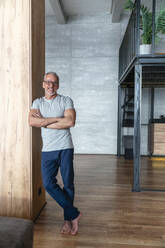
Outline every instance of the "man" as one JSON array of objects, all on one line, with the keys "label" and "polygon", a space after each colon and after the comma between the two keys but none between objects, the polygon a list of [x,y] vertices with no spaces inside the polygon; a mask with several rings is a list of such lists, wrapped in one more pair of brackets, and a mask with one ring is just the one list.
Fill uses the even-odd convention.
[{"label": "man", "polygon": [[[78,225],[81,214],[77,208],[73,205],[74,197],[74,180],[73,157],[73,145],[70,131],[70,127],[73,127],[75,125],[76,113],[74,109],[73,103],[70,97],[66,97],[62,95],[56,94],[59,87],[59,78],[57,74],[53,72],[47,72],[44,77],[44,82],[43,80],[42,86],[45,92],[45,96],[34,100],[29,114],[29,125],[35,127],[41,127],[41,132],[43,144],[42,151],[42,157],[41,164],[43,184],[46,190],[56,201],[64,210],[64,224],[62,228],[61,233],[71,233],[72,235],[76,235],[78,231]],[[61,176],[62,176],[64,186],[62,190],[57,183],[56,176],[60,167]]]}]

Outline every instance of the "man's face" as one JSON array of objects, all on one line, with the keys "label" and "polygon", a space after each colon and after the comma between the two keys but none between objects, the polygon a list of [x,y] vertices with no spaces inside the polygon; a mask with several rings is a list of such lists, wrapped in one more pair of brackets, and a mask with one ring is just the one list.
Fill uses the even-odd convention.
[{"label": "man's face", "polygon": [[59,87],[58,80],[53,74],[49,74],[47,75],[46,76],[46,77],[43,83],[43,87],[45,90],[45,95],[47,95],[52,96],[56,94]]}]

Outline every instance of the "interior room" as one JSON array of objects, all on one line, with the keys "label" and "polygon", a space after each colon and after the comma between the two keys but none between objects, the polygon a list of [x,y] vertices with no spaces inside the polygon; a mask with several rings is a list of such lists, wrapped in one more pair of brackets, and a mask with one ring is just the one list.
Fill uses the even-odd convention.
[{"label": "interior room", "polygon": [[[0,6],[0,21],[1,29],[0,48],[3,59],[0,64],[1,90],[2,94],[0,107],[2,119],[0,127],[2,135],[1,139],[0,196],[0,247],[14,247],[55,248],[101,247],[118,248],[160,248],[165,247],[165,139],[165,106],[164,102],[165,90],[165,0],[26,0],[4,0]],[[76,117],[75,125],[69,127],[74,147],[74,182],[75,190],[74,205],[80,210],[81,216],[76,233],[72,235],[74,224],[73,220],[69,221],[72,228],[67,234],[61,232],[64,220],[62,209],[50,195],[44,183],[42,167],[43,159],[41,154],[43,143],[41,137],[43,128],[49,129],[49,125],[41,126],[29,125],[29,114],[36,98],[45,98],[46,91],[43,85],[52,81],[46,81],[47,73],[56,73],[59,78],[59,84],[58,95],[68,97],[73,101]],[[59,169],[57,177],[57,182],[61,189],[65,189],[65,183]],[[47,118],[41,115],[37,118]]]}]

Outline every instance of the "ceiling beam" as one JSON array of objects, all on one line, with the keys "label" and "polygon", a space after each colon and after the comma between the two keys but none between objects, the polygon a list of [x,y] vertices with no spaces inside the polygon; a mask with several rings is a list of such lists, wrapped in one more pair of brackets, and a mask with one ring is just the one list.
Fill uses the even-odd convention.
[{"label": "ceiling beam", "polygon": [[59,0],[49,0],[50,6],[51,6],[55,16],[56,20],[58,24],[65,24],[66,22],[66,20],[64,14],[62,10],[61,5]]},{"label": "ceiling beam", "polygon": [[125,0],[113,0],[112,3],[111,11],[112,15],[112,23],[116,23],[120,22],[120,17],[124,9]]}]

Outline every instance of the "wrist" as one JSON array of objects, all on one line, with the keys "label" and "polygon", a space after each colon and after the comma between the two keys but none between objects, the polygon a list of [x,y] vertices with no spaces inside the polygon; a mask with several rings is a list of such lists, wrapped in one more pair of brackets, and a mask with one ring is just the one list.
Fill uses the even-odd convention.
[{"label": "wrist", "polygon": [[47,118],[45,118],[45,129],[49,124],[49,119]]}]

